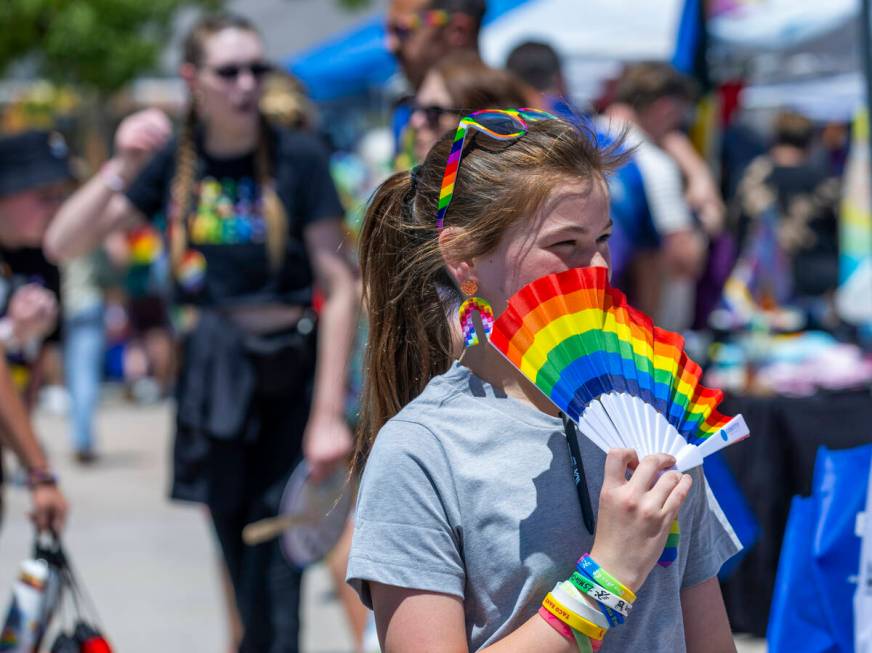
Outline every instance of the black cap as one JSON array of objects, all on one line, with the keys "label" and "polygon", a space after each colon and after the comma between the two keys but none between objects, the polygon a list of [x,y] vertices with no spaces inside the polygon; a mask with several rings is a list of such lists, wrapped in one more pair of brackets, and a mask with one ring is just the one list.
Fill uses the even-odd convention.
[{"label": "black cap", "polygon": [[17,134],[0,137],[0,197],[53,183],[72,179],[72,173],[69,164],[69,151],[65,140],[59,132],[37,131],[30,131]]}]

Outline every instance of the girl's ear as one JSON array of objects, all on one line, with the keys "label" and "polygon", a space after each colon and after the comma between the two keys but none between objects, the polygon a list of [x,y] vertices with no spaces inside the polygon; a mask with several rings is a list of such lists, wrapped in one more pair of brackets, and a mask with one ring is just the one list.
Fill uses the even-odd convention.
[{"label": "girl's ear", "polygon": [[458,287],[465,281],[471,278],[474,271],[474,263],[470,260],[461,259],[452,253],[456,250],[456,240],[463,234],[463,229],[456,227],[446,227],[439,233],[438,240],[442,258],[448,272]]}]

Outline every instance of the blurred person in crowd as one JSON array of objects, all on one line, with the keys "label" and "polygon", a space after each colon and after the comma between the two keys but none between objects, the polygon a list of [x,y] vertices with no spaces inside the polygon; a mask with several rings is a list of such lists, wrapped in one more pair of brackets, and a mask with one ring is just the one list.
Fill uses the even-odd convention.
[{"label": "blurred person in crowd", "polygon": [[[413,94],[419,90],[428,70],[448,53],[463,50],[478,54],[478,38],[486,7],[485,0],[391,0],[387,17],[387,47],[396,57]],[[391,118],[391,132],[395,142],[396,169],[406,169],[415,164],[413,131],[407,128],[411,113],[407,96],[397,103]]]},{"label": "blurred person in crowd", "polygon": [[[350,453],[351,437],[344,415],[345,394],[336,382],[344,377],[356,323],[358,301],[354,273],[345,256],[340,205],[328,171],[327,156],[319,142],[303,132],[278,129],[266,122],[259,109],[263,78],[270,70],[261,38],[249,20],[226,14],[202,18],[186,37],[180,73],[191,93],[191,106],[177,137],[171,138],[170,120],[157,110],[144,110],[125,119],[116,133],[116,156],[62,207],[46,238],[47,248],[59,257],[69,257],[94,248],[112,230],[146,221],[165,211],[176,301],[190,315],[181,349],[173,497],[206,503],[231,577],[244,631],[238,650],[248,652],[298,651],[301,570],[287,563],[276,540],[252,547],[244,546],[240,533],[247,523],[277,514],[282,491],[297,460],[304,456],[314,483],[338,471]],[[318,316],[312,310],[313,288],[317,285],[325,300]]]},{"label": "blurred person in crowd", "polygon": [[601,127],[614,134],[626,131],[626,144],[635,148],[631,165],[623,166],[610,181],[612,212],[632,251],[626,258],[628,263],[623,284],[639,308],[652,315],[657,323],[675,331],[689,327],[692,318],[694,284],[704,265],[705,241],[697,229],[684,193],[681,167],[658,143],[682,127],[690,110],[695,91],[692,82],[666,63],[655,62],[629,65],[617,84],[615,102],[608,107]]},{"label": "blurred person in crowd", "polygon": [[430,149],[441,136],[455,129],[461,117],[478,110],[489,108],[516,108],[528,106],[531,102],[531,92],[522,82],[509,72],[488,67],[474,52],[460,51],[447,55],[429,70],[415,97],[409,124],[414,132],[414,153],[417,161],[423,161]]},{"label": "blurred person in crowd", "polygon": [[787,255],[792,275],[793,294],[799,298],[811,298],[824,296],[834,291],[838,284],[838,207],[840,199],[840,181],[832,176],[826,166],[812,163],[811,153],[815,132],[813,123],[806,117],[791,111],[778,112],[773,123],[774,140],[768,152],[756,158],[748,167],[739,185],[731,211],[732,223],[741,250],[747,247],[766,211],[774,207],[777,214],[777,240],[783,252]]},{"label": "blurred person in crowd", "polygon": [[850,149],[851,131],[850,123],[832,121],[824,124],[820,131],[820,148],[813,159],[817,158],[821,159],[820,164],[833,176],[843,177]]},{"label": "blurred person in crowd", "polygon": [[563,72],[561,58],[555,49],[547,43],[535,41],[527,41],[515,47],[510,53],[506,62],[506,69],[537,91],[540,97],[535,106],[574,124],[582,124],[585,116],[590,111],[579,111],[571,103],[567,84]]},{"label": "blurred person in crowd", "polygon": [[[16,380],[29,410],[33,409],[38,403],[53,415],[64,415],[69,407],[69,397],[64,386],[61,345],[62,335],[62,322],[56,321],[50,332],[41,339],[39,348],[26,357],[23,351],[9,358]],[[26,279],[49,291],[56,300],[61,298],[61,271],[55,264],[47,260],[40,243],[36,241],[30,244],[0,245],[3,260],[19,278]]]},{"label": "blurred person in crowd", "polygon": [[124,232],[116,232],[109,235],[103,245],[115,269],[120,271],[126,317],[125,341],[123,355],[123,376],[130,396],[139,403],[152,403],[167,395],[171,390],[174,379],[174,342],[167,305],[170,281],[167,262],[159,229],[149,224],[143,224]]},{"label": "blurred person in crowd", "polygon": [[0,437],[13,451],[26,473],[34,507],[33,517],[38,529],[62,529],[66,518],[67,504],[31,424],[26,407],[14,382],[7,355],[16,355],[21,362],[33,362],[41,340],[55,328],[57,317],[57,297],[27,274],[22,275],[6,261],[6,253],[39,246],[46,228],[72,185],[67,146],[60,134],[32,131],[0,138],[0,317]]},{"label": "blurred person in crowd", "polygon": [[94,429],[94,416],[99,400],[105,349],[104,294],[107,278],[107,263],[102,251],[98,250],[93,253],[73,259],[62,265],[61,285],[64,326],[63,350],[66,385],[70,398],[69,413],[74,459],[81,464],[95,463],[97,456]]},{"label": "blurred person in crowd", "polygon": [[429,69],[448,53],[459,50],[478,52],[478,37],[486,7],[485,0],[391,0],[387,18],[387,47],[396,57],[407,79],[414,90],[419,89]]}]

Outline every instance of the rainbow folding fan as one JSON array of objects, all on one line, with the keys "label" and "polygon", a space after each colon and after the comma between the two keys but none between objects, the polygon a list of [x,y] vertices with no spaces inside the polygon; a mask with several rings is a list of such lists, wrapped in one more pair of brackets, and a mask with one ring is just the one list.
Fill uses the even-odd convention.
[{"label": "rainbow folding fan", "polygon": [[[608,269],[588,266],[546,276],[525,286],[509,300],[507,308],[494,323],[489,342],[580,427],[580,431],[604,451],[614,448],[633,448],[641,458],[648,454],[667,453],[675,456],[679,472],[701,465],[704,457],[750,435],[741,414],[729,419],[717,410],[724,393],[700,385],[701,368],[685,354],[682,336],[654,326],[650,318],[627,304],[624,294],[608,285]],[[680,534],[677,520],[672,527],[658,564],[667,567],[676,559]]]},{"label": "rainbow folding fan", "polygon": [[508,307],[494,323],[489,342],[579,426],[580,430],[604,451],[617,447],[634,449],[640,457],[654,453],[667,453],[676,457],[679,472],[701,465],[704,457],[750,435],[741,414],[729,419],[717,410],[724,393],[701,385],[701,368],[685,354],[682,336],[654,326],[650,318],[627,304],[624,294],[609,286],[606,267],[588,267],[547,275],[525,286],[509,300]]}]

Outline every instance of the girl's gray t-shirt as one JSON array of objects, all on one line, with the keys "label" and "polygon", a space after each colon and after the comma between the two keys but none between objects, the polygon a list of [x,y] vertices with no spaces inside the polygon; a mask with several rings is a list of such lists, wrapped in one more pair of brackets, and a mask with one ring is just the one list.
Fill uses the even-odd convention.
[{"label": "girl's gray t-shirt", "polygon": [[[593,536],[584,528],[562,421],[499,392],[456,362],[447,373],[433,379],[421,393],[380,430],[362,477],[347,579],[370,608],[369,582],[454,595],[463,600],[469,649],[474,651],[491,644],[511,633],[537,612],[546,593],[570,575],[578,558],[592,547]],[[686,651],[679,591],[714,577],[724,562],[740,550],[740,544],[708,488],[700,469],[695,469],[693,487],[679,514],[681,535],[677,560],[669,567],[655,567],[638,592],[635,607],[624,625],[611,629],[605,638],[602,653],[637,651],[675,653]],[[582,460],[594,510],[598,505],[606,455],[585,437],[580,437]]]}]

